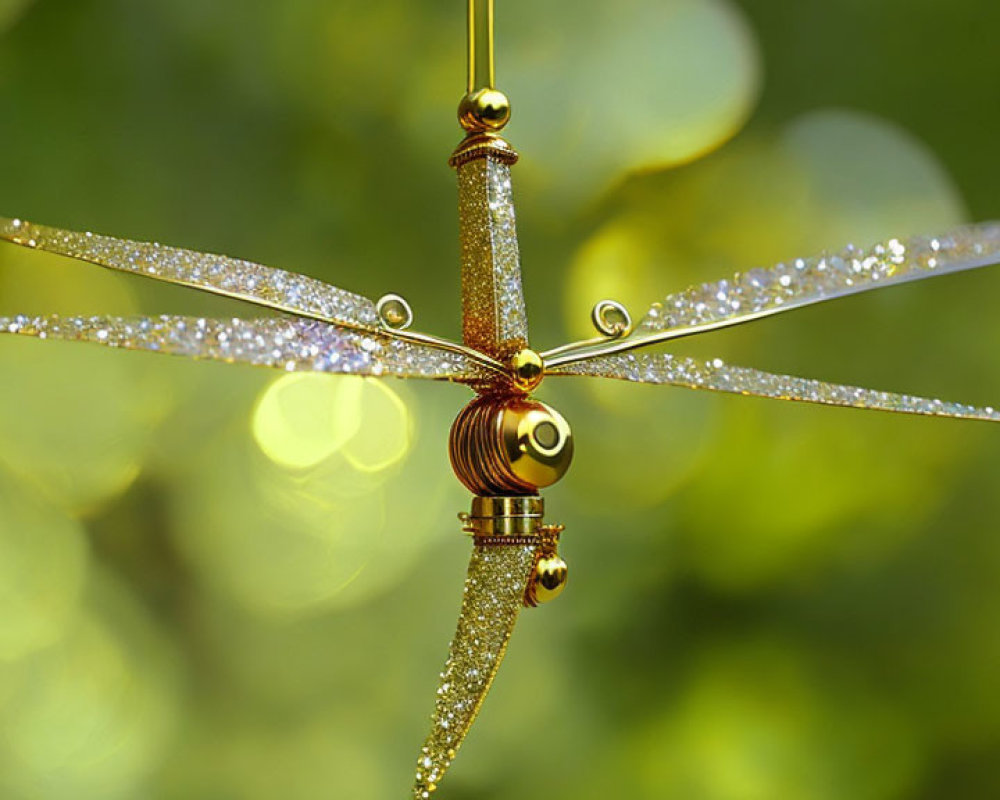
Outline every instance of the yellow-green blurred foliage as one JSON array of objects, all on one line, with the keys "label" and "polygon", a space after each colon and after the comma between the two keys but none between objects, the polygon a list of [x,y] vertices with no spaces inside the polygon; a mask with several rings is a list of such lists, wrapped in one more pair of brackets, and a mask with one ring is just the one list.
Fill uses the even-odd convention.
[{"label": "yellow-green blurred foliage", "polygon": [[[458,604],[467,550],[454,516],[468,503],[446,463],[447,427],[469,393],[455,386],[281,374],[62,344],[0,340],[0,800],[298,800],[403,797]],[[524,615],[504,672],[440,797],[694,800],[878,800],[1000,796],[1000,491],[1000,435],[988,426],[797,406],[658,388],[554,380],[541,394],[569,417],[579,438],[574,470],[549,496],[550,517],[565,524],[572,587],[557,604]],[[541,348],[584,333],[591,303],[614,295],[635,311],[686,284],[843,244],[938,230],[967,219],[1000,217],[998,68],[994,56],[1000,6],[979,2],[732,0],[500,0],[498,79],[515,104],[509,135],[524,157],[514,172],[530,320]],[[237,255],[309,273],[374,297],[392,289],[410,298],[421,330],[459,335],[454,177],[443,162],[460,135],[453,114],[463,82],[463,3],[374,0],[8,0],[0,3],[0,143],[4,156],[4,214]],[[682,345],[681,350],[783,372],[995,405],[1000,397],[1000,271],[954,276],[834,303]],[[0,313],[241,313],[237,305],[6,247],[0,249]]]}]

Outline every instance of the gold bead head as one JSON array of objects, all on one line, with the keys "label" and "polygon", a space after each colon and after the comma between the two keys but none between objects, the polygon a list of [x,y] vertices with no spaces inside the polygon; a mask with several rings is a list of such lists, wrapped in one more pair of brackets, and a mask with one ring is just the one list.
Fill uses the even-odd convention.
[{"label": "gold bead head", "polygon": [[529,349],[523,349],[512,356],[510,362],[512,380],[516,388],[526,393],[534,391],[541,382],[544,376],[544,362],[538,353]]},{"label": "gold bead head", "polygon": [[511,116],[511,108],[509,100],[505,94],[495,89],[484,88],[464,96],[460,102],[458,116],[461,126],[469,133],[497,132],[503,129],[509,121]]}]

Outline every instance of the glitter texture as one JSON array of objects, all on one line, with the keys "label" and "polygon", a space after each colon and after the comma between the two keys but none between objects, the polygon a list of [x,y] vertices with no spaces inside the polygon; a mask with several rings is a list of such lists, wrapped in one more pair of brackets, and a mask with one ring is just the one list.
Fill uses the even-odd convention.
[{"label": "glitter texture", "polygon": [[529,574],[535,563],[535,546],[475,546],[468,569],[461,613],[445,666],[441,674],[431,729],[418,758],[413,795],[418,800],[425,800],[430,797],[454,758],[477,714],[498,670],[522,605]]},{"label": "glitter texture", "polygon": [[461,164],[458,169],[462,269],[463,333],[465,344],[494,357],[502,357],[527,346],[527,327],[509,165],[485,156]]},{"label": "glitter texture", "polygon": [[377,326],[376,306],[369,299],[336,288],[316,279],[238,259],[169,247],[155,243],[144,243],[87,233],[80,233],[29,223],[21,220],[0,218],[0,239],[24,246],[88,262],[111,269],[127,272],[228,296],[271,308],[363,330],[375,330]]},{"label": "glitter texture", "polygon": [[14,317],[0,317],[0,332],[49,339],[91,342],[117,348],[158,352],[195,358],[279,368],[288,371],[312,371],[359,375],[408,377],[470,382],[482,379],[478,366],[461,355],[400,341],[383,335],[356,332],[308,319],[269,318],[221,320],[179,316],[139,317],[30,317],[22,315]]},{"label": "glitter texture", "polygon": [[753,269],[726,279],[689,288],[653,305],[638,327],[638,335],[710,325],[733,324],[795,308],[873,289],[993,264],[1000,260],[1000,223],[984,223],[958,229],[937,237],[919,236],[907,240],[891,239],[864,250],[849,246],[839,252],[783,263],[769,269]]},{"label": "glitter texture", "polygon": [[983,408],[908,395],[897,394],[782,375],[776,375],[753,369],[727,365],[718,359],[708,362],[668,355],[623,354],[600,357],[566,366],[551,374],[605,377],[641,383],[664,384],[786,400],[922,415],[993,421],[1000,421],[1000,413],[992,408]]},{"label": "glitter texture", "polygon": [[[293,316],[221,320],[179,316],[141,317],[0,317],[0,333],[102,344],[106,346],[283,369],[362,375],[440,379],[465,383],[482,393],[510,391],[509,378],[485,370],[472,357],[450,351],[448,343],[418,344],[381,328],[374,302],[311,278],[231,258],[0,219],[0,239],[122,271],[240,299]],[[875,288],[987,265],[1000,260],[1000,224],[981,224],[940,236],[889,240],[866,250],[853,248],[739,274],[729,279],[690,288],[653,305],[633,336],[688,335]],[[439,683],[430,732],[418,757],[412,796],[427,800],[436,790],[467,735],[497,674],[523,602],[540,543],[497,535],[490,544],[474,543],[457,627]],[[497,136],[469,136],[450,161],[458,170],[462,272],[463,336],[466,345],[499,361],[529,345],[510,174],[516,153]],[[573,356],[546,374],[604,377],[806,402],[933,416],[1000,421],[1000,411],[827,383],[669,355],[634,354],[601,355],[562,348]],[[624,340],[626,347],[645,344]]]}]

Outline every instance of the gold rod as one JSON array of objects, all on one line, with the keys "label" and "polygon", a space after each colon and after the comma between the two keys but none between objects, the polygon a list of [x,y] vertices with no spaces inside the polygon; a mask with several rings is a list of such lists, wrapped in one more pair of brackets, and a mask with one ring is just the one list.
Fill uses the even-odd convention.
[{"label": "gold rod", "polygon": [[435,349],[462,355],[483,367],[497,374],[505,376],[509,374],[509,369],[493,358],[472,348],[431,335],[409,330],[401,330],[389,328],[382,328],[379,332],[398,339],[431,347]]},{"label": "gold rod", "polygon": [[601,345],[620,339],[621,337],[598,336],[590,339],[573,342],[545,351],[539,354],[548,365],[549,360],[566,353],[571,353]]},{"label": "gold rod", "polygon": [[488,75],[488,89],[495,89],[495,59],[494,36],[494,0],[488,0],[487,5],[487,53]]},{"label": "gold rod", "polygon": [[[627,352],[660,343],[747,323],[788,310],[795,306],[784,306],[747,315],[739,320],[726,320],[698,325],[671,329],[663,332],[617,341],[604,346],[559,356],[549,359],[542,354],[547,369],[552,369],[600,357]],[[564,348],[555,348],[560,351]],[[549,355],[554,351],[548,351]]]},{"label": "gold rod", "polygon": [[467,79],[467,94],[471,95],[475,90],[476,68],[476,26],[475,21],[476,15],[475,10],[476,0],[468,0],[467,5],[467,68],[468,72]]},{"label": "gold rod", "polygon": [[[467,94],[471,95],[480,88],[495,89],[495,61],[494,30],[495,0],[486,0],[485,5],[482,0],[467,0]],[[480,79],[485,82],[485,86],[479,85]]]}]

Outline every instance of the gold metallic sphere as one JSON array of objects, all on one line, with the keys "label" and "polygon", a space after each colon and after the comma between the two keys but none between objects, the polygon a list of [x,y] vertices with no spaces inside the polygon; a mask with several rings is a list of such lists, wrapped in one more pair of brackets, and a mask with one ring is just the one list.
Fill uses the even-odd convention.
[{"label": "gold metallic sphere", "polygon": [[538,353],[529,349],[523,349],[512,356],[510,362],[513,383],[519,389],[527,393],[533,391],[542,381],[544,374],[544,362]]},{"label": "gold metallic sphere", "polygon": [[396,304],[386,308],[384,315],[387,323],[394,328],[397,328],[406,321],[406,316],[401,307],[397,304]]},{"label": "gold metallic sphere", "polygon": [[532,577],[532,599],[537,603],[544,603],[552,601],[561,594],[567,582],[568,576],[568,567],[565,561],[557,555],[539,558]]},{"label": "gold metallic sphere", "polygon": [[395,294],[388,294],[380,298],[376,306],[376,311],[379,318],[386,327],[395,330],[404,330],[412,324],[413,318],[412,310],[404,298]]},{"label": "gold metallic sphere", "polygon": [[461,125],[467,132],[494,132],[499,131],[505,127],[511,118],[511,108],[509,100],[505,94],[495,89],[481,89],[471,94],[466,94],[459,103],[458,116]]},{"label": "gold metallic sphere", "polygon": [[474,494],[482,496],[508,496],[529,495],[558,481],[568,469],[573,456],[573,440],[569,425],[555,410],[543,404],[520,397],[503,397],[483,396],[475,399],[460,412],[452,428],[449,445],[452,466],[459,480]]}]

